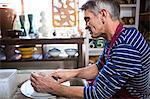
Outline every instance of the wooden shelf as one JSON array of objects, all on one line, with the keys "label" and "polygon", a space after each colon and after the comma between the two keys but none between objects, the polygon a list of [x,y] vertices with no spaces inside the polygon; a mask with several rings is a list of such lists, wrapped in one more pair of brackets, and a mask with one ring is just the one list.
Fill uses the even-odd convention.
[{"label": "wooden shelf", "polygon": [[120,7],[136,7],[136,4],[121,4]]},{"label": "wooden shelf", "polygon": [[83,44],[83,42],[84,38],[62,38],[48,39],[26,39],[12,38],[14,39],[8,38],[2,38],[1,40],[0,38],[1,45],[27,45],[42,44]]},{"label": "wooden shelf", "polygon": [[136,25],[123,25],[126,27],[136,27]]},{"label": "wooden shelf", "polygon": [[150,12],[143,12],[145,13],[140,13],[140,16],[150,16]]},{"label": "wooden shelf", "polygon": [[[12,39],[8,38],[2,38],[0,39],[1,45],[5,46],[5,53],[8,54],[10,51],[10,49],[7,49],[7,47],[12,46],[21,45],[25,46],[29,46],[32,45],[32,46],[37,44],[41,45],[42,53],[43,54],[39,54],[39,58],[38,55],[36,58],[33,54],[33,57],[29,59],[14,59],[14,55],[8,58],[7,56],[8,56],[7,54],[6,56],[6,60],[1,60],[1,62],[20,62],[37,61],[76,61],[77,63],[77,68],[84,66],[82,51],[82,45],[84,42],[84,38],[64,38],[48,39],[22,39],[16,38]],[[44,52],[43,45],[45,45],[46,44],[75,44],[77,45],[78,55],[71,57],[66,56],[68,55],[62,56],[61,55],[58,57],[50,57],[46,54]]]},{"label": "wooden shelf", "polygon": [[74,61],[78,60],[78,57],[54,57],[56,58],[52,57],[50,58],[38,59],[28,58],[30,59],[26,59],[12,60],[1,60],[0,62],[22,62],[35,61]]},{"label": "wooden shelf", "polygon": [[144,22],[150,21],[150,12],[146,12],[144,13],[140,13],[140,21],[146,21]]},{"label": "wooden shelf", "polygon": [[89,51],[89,56],[95,56],[100,55],[100,54],[103,50],[103,48],[90,48]]}]

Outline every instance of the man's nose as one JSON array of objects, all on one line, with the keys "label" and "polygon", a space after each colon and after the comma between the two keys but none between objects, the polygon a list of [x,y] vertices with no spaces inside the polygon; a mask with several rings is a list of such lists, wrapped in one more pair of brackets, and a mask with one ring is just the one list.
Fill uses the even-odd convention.
[{"label": "man's nose", "polygon": [[90,29],[90,27],[86,25],[85,29]]},{"label": "man's nose", "polygon": [[89,21],[87,21],[86,24],[86,26],[89,26]]},{"label": "man's nose", "polygon": [[85,29],[89,29],[90,27],[89,26],[89,22],[86,22],[86,26]]}]

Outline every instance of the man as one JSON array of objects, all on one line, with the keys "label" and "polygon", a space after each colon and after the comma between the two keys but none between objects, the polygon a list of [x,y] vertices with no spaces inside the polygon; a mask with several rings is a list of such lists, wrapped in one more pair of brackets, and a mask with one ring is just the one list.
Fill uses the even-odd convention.
[{"label": "man", "polygon": [[[72,98],[96,99],[107,99],[111,98],[118,99],[140,99],[138,98],[144,99],[148,98],[150,94],[149,83],[149,76],[148,76],[150,68],[150,49],[148,45],[142,36],[137,29],[133,28],[125,28],[121,23],[119,18],[120,14],[120,8],[118,3],[114,0],[93,0],[91,1],[87,1],[81,8],[84,12],[85,16],[84,18],[86,22],[86,28],[90,30],[92,37],[96,38],[100,36],[104,37],[107,41],[103,52],[100,56],[96,64],[91,65],[84,68],[74,69],[62,70],[58,70],[48,75],[35,74],[31,74],[31,79],[32,85],[34,89],[40,92],[51,93],[62,96]],[[95,79],[93,84],[82,87],[77,86],[67,87],[59,84],[74,77],[77,77],[87,79],[87,80],[91,79]],[[58,81],[52,78],[57,76]]]}]

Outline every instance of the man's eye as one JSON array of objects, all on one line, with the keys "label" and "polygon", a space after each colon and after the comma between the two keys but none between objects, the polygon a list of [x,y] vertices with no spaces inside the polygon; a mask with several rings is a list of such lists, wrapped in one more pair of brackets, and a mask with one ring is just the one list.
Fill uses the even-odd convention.
[{"label": "man's eye", "polygon": [[84,17],[84,19],[86,23],[89,22],[90,18],[88,17]]}]

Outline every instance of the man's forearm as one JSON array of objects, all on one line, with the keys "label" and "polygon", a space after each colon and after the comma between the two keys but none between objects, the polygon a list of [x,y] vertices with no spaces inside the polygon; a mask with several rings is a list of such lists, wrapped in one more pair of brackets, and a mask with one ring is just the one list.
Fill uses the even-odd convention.
[{"label": "man's forearm", "polygon": [[97,67],[96,64],[95,64],[82,68],[77,69],[77,73],[78,72],[76,76],[77,77],[87,79],[93,79],[98,75],[98,71],[99,72]]},{"label": "man's forearm", "polygon": [[[72,99],[75,98],[84,98],[84,86],[69,86],[71,87],[60,85],[61,84],[53,86],[54,89],[57,95],[65,97],[68,97]],[[99,72],[97,67],[96,64],[95,64],[82,68],[76,69],[72,69],[72,73],[76,75],[75,77],[77,77],[87,79],[96,79],[94,78],[98,75],[98,71]]]},{"label": "man's forearm", "polygon": [[69,98],[73,99],[74,98],[80,98],[78,99],[82,98],[80,99],[84,98],[84,94],[83,90],[84,92],[84,87],[82,86],[68,86],[70,87],[62,85],[58,84],[60,85],[53,86],[54,91],[56,95]]}]

